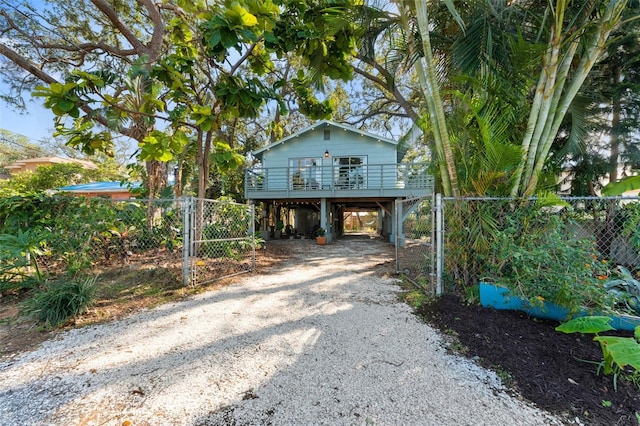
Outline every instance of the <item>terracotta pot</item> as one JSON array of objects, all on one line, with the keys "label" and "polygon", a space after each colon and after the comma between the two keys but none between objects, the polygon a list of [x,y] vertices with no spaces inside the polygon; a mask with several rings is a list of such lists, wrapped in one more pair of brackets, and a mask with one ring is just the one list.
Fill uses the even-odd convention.
[{"label": "terracotta pot", "polygon": [[326,243],[326,236],[319,236],[315,238],[318,245],[325,245]]}]

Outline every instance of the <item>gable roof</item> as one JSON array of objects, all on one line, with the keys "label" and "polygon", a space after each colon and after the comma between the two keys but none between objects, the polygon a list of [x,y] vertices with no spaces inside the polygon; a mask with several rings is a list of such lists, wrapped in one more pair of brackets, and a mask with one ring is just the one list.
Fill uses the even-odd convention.
[{"label": "gable roof", "polygon": [[97,169],[97,165],[90,161],[70,158],[66,158],[57,156],[53,156],[51,157],[29,158],[30,159],[19,160],[5,166],[3,168],[12,171],[20,171],[24,169],[27,164],[32,164],[47,165],[56,164],[73,163],[81,165],[85,169]]},{"label": "gable roof", "polygon": [[[269,150],[289,140],[316,129],[319,128],[333,127],[345,130],[359,135],[368,137],[375,140],[391,144],[398,147],[398,142],[354,127],[348,125],[342,124],[327,120],[321,120],[307,127],[286,137],[252,152],[253,156],[259,159],[261,159],[264,152]],[[403,157],[406,152],[406,149],[400,154],[400,148],[398,148],[398,161]]]}]

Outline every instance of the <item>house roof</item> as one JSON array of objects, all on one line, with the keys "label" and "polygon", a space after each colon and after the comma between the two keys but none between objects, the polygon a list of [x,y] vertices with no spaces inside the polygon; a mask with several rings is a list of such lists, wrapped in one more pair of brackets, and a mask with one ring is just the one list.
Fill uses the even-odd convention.
[{"label": "house roof", "polygon": [[334,122],[327,120],[323,120],[315,123],[310,126],[292,134],[286,137],[264,147],[254,151],[252,153],[256,158],[261,159],[264,152],[285,142],[317,128],[334,127],[349,131],[359,135],[364,136],[383,142],[391,144],[398,147],[398,161],[403,157],[406,152],[407,148],[399,145],[398,141],[396,141],[347,125]]},{"label": "house roof", "polygon": [[25,166],[30,163],[47,163],[51,164],[74,163],[79,164],[85,168],[92,169],[96,169],[97,167],[93,162],[89,161],[69,158],[65,158],[56,156],[49,157],[45,157],[33,158],[15,161],[15,162],[3,167],[8,170],[21,169]]},{"label": "house roof", "polygon": [[[91,183],[66,186],[57,189],[60,191],[75,192],[125,192],[129,190],[129,186],[124,185],[120,182],[95,182]],[[136,182],[130,184],[131,188],[138,188],[142,185]]]}]

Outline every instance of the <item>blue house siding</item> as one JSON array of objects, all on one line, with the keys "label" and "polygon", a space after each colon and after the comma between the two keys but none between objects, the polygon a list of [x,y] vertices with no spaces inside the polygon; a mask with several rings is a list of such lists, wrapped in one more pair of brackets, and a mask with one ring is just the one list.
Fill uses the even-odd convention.
[{"label": "blue house siding", "polygon": [[398,199],[425,196],[433,193],[434,181],[427,173],[428,164],[398,164],[404,154],[403,147],[399,147],[398,142],[347,126],[327,121],[323,121],[254,152],[258,164],[247,171],[245,181],[245,195],[247,199],[263,203],[266,210],[260,225],[263,231],[276,223],[280,221],[281,209],[295,209],[301,227],[308,228],[309,220],[303,220],[303,211],[319,213],[320,220],[314,225],[326,228],[328,240],[342,233],[341,216],[350,209],[378,211],[380,219],[380,232],[389,239],[394,234],[396,226],[393,203]]},{"label": "blue house siding", "polygon": [[[301,189],[302,185],[313,186],[317,189],[331,189],[335,186],[356,189],[377,188],[396,189],[405,189],[404,185],[399,186],[398,180],[402,178],[393,166],[397,159],[397,142],[333,123],[323,121],[300,133],[291,136],[255,152],[261,162],[261,169],[259,173],[263,188],[269,191],[281,191]],[[313,164],[299,165],[305,160]],[[349,159],[359,164],[348,164]]]}]

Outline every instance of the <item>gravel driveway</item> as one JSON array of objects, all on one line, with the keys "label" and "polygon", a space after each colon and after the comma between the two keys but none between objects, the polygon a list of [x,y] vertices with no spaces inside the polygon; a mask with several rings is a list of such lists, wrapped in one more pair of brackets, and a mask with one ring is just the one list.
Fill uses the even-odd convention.
[{"label": "gravel driveway", "polygon": [[447,354],[438,333],[415,317],[408,306],[396,300],[398,288],[393,278],[383,277],[375,265],[393,260],[393,248],[384,242],[347,238],[322,247],[309,240],[281,241],[274,244],[291,244],[293,255],[284,263],[226,288],[136,314],[121,321],[64,332],[57,340],[45,342],[39,349],[0,365],[0,423],[4,425],[380,425],[526,425],[561,424],[556,419],[508,395],[493,374],[460,357]]}]

